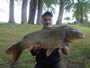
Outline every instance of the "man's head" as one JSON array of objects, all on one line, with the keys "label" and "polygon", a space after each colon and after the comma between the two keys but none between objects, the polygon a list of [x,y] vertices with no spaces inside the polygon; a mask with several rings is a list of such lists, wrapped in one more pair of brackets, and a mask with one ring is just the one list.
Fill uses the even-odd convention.
[{"label": "man's head", "polygon": [[45,12],[42,16],[42,23],[44,27],[51,27],[52,25],[52,20],[53,14],[50,12],[49,11]]}]

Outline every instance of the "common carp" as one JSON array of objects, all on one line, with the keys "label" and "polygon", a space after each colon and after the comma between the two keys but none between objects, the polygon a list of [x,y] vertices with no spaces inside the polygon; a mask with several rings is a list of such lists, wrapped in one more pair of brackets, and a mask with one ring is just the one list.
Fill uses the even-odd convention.
[{"label": "common carp", "polygon": [[72,28],[68,26],[61,26],[57,27],[51,27],[48,29],[41,29],[37,31],[30,33],[25,36],[24,37],[23,39],[12,46],[6,50],[6,54],[10,54],[13,55],[13,59],[14,63],[17,61],[23,51],[28,48],[31,50],[32,50],[32,49],[35,45],[35,44],[39,43],[41,46],[41,48],[46,48],[47,50],[46,55],[49,56],[55,48],[63,48],[63,46],[67,45],[69,43],[73,40],[78,39],[83,39],[85,37],[83,33],[76,29]]}]

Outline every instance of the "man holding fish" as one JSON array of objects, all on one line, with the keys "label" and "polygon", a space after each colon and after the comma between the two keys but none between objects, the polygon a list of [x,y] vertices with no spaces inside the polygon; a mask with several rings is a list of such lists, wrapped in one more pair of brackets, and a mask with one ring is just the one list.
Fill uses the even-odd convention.
[{"label": "man holding fish", "polygon": [[56,27],[52,27],[52,18],[53,16],[51,12],[46,12],[42,15],[42,19],[43,29],[37,31],[31,32],[28,34],[24,36],[24,38],[15,44],[11,46],[11,47],[6,50],[6,54],[12,55],[13,57],[13,62],[16,63],[24,50],[27,49],[29,49],[32,55],[35,56],[36,56],[36,63],[35,68],[61,68],[60,63],[60,57],[59,50],[61,50],[64,54],[69,55],[69,51],[68,44],[72,42],[73,40],[82,39],[85,37],[83,33],[76,29],[72,28],[68,26],[62,26]]},{"label": "man holding fish", "polygon": [[[39,43],[37,44],[36,45],[31,51],[31,54],[34,56],[36,56],[36,63],[35,68],[61,68],[60,63],[60,59],[59,48],[54,49],[51,54],[52,55],[47,56],[46,53],[46,49],[44,48],[40,48],[40,44]],[[52,19],[53,16],[52,13],[47,11],[48,12],[45,12],[42,16],[42,20],[43,28],[41,29],[50,29],[48,28],[52,27],[52,22],[53,24]],[[63,53],[67,55],[69,54],[69,48],[66,46],[63,47],[65,48],[62,48]]]}]

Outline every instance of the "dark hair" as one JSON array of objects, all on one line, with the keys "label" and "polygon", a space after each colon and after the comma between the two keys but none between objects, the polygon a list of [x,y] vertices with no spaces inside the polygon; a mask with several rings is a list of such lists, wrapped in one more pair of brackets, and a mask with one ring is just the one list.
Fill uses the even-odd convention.
[{"label": "dark hair", "polygon": [[44,16],[48,16],[53,17],[53,14],[50,12],[49,11],[45,12],[42,16],[43,19]]}]

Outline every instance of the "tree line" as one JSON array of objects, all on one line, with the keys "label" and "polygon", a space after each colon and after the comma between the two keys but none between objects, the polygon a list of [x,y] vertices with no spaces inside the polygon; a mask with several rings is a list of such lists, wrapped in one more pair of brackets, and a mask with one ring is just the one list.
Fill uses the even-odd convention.
[{"label": "tree line", "polygon": [[[90,12],[90,4],[89,0],[20,0],[21,1],[22,3],[21,18],[21,24],[34,24],[35,19],[35,15],[36,17],[37,16],[36,24],[41,24],[41,17],[44,9],[44,11],[51,11],[52,11],[52,12],[56,9],[51,6],[54,5],[59,5],[59,12],[58,17],[56,23],[57,24],[62,24],[62,20],[64,12],[64,11],[69,12],[71,10],[72,10],[74,14],[73,15],[73,16],[76,20],[78,22],[84,24],[82,23],[88,22],[88,15]],[[18,3],[19,0],[15,0],[10,0],[9,11],[9,23],[14,24],[15,24],[14,11],[14,2],[17,1]],[[27,19],[27,8],[29,2],[29,13],[28,22]],[[37,11],[37,15],[36,15],[36,11]]]}]

